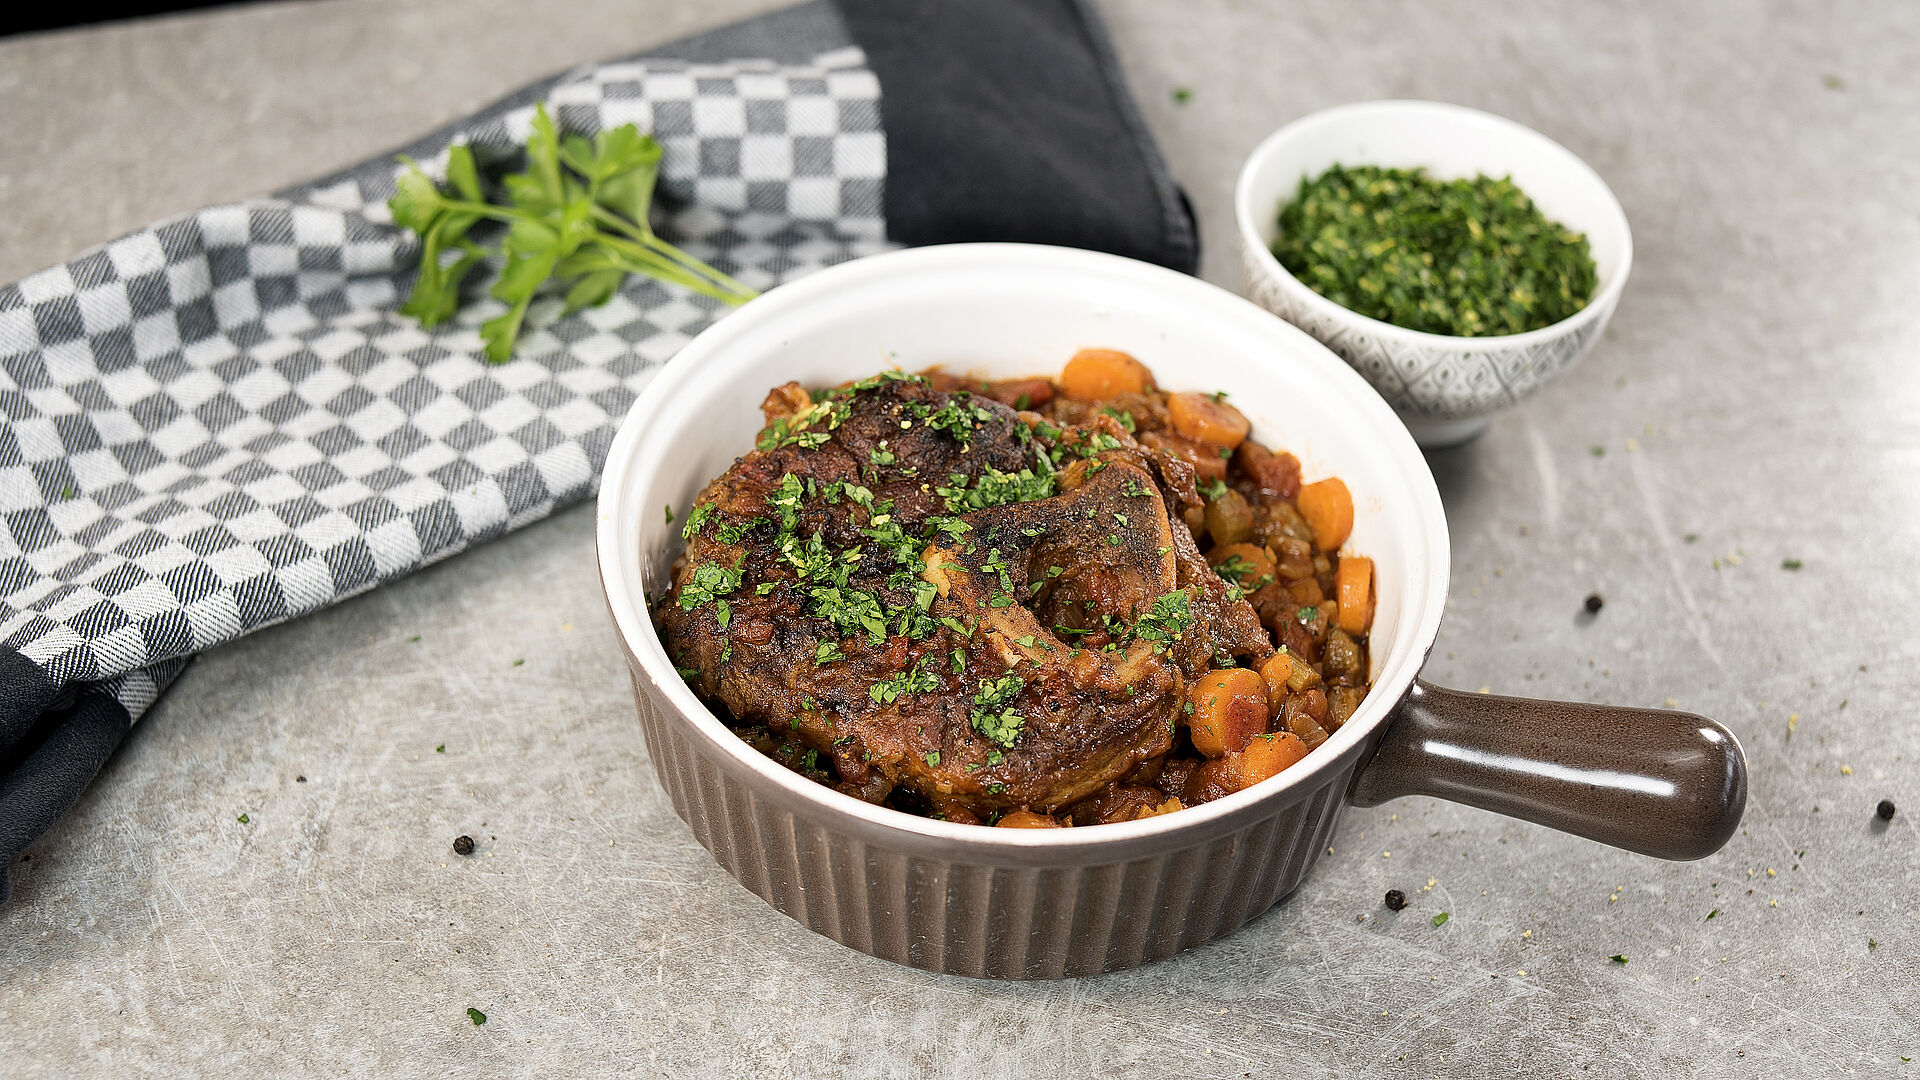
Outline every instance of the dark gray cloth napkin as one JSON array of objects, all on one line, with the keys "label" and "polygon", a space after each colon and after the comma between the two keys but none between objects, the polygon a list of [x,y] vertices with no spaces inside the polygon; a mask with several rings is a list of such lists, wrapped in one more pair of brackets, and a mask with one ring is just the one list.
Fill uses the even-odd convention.
[{"label": "dark gray cloth napkin", "polygon": [[[591,495],[615,428],[653,371],[725,309],[647,280],[630,279],[607,305],[559,318],[557,300],[537,309],[509,364],[482,361],[476,327],[500,307],[479,291],[455,323],[428,332],[398,313],[419,252],[386,213],[398,169],[391,153],[273,196],[203,209],[138,231],[0,290],[0,903],[8,893],[7,867],[69,809],[130,727],[198,651],[379,585]],[[401,150],[436,171],[455,142],[512,155],[538,101],[551,102],[563,130],[585,132],[632,121],[664,143],[656,226],[679,246],[758,289],[899,243],[1018,239],[1107,250],[1191,271],[1198,255],[1193,222],[1133,104],[1098,21],[1081,0],[846,0],[806,4],[621,60],[585,66],[532,85]]]}]

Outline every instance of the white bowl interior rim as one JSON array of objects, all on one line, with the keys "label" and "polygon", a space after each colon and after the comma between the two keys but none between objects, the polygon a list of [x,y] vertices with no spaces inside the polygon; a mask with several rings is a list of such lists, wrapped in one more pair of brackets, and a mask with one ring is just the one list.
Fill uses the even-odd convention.
[{"label": "white bowl interior rim", "polygon": [[[1291,293],[1324,316],[1360,323],[1372,333],[1406,343],[1483,351],[1499,348],[1522,348],[1572,332],[1611,310],[1629,275],[1632,259],[1632,234],[1623,209],[1605,181],[1579,157],[1545,135],[1509,119],[1469,107],[1422,100],[1384,100],[1333,106],[1297,119],[1264,139],[1246,159],[1236,183],[1235,212],[1242,243],[1253,258]],[[1462,337],[1409,329],[1367,316],[1327,299],[1292,275],[1270,251],[1282,198],[1289,196],[1305,171],[1321,171],[1336,160],[1347,165],[1370,164],[1402,168],[1426,165],[1433,174],[1447,179],[1474,170],[1493,176],[1513,174],[1517,183],[1549,217],[1586,232],[1594,252],[1599,285],[1586,307],[1558,322],[1520,334]],[[1278,159],[1303,142],[1336,137],[1356,149],[1292,172],[1280,186],[1287,195],[1256,199]],[[1431,157],[1376,133],[1403,124],[1421,130],[1421,141],[1445,141],[1454,160],[1471,159],[1475,164],[1456,169],[1435,168]],[[1526,164],[1539,161],[1569,181],[1553,184]]]},{"label": "white bowl interior rim", "polygon": [[[610,447],[597,508],[596,537],[599,566],[615,625],[646,674],[690,723],[759,776],[814,803],[888,829],[961,843],[1037,847],[1121,843],[1203,824],[1285,791],[1315,784],[1386,719],[1416,675],[1436,637],[1448,585],[1450,557],[1444,511],[1430,471],[1406,429],[1374,390],[1338,357],[1298,329],[1223,289],[1164,268],[1100,253],[1022,244],[963,244],[895,251],[842,264],[772,290],[704,331],[667,364],[643,391]],[[764,391],[791,376],[784,351],[816,334],[843,335],[906,303],[923,302],[982,326],[977,301],[998,294],[1007,304],[1042,303],[1060,325],[1030,336],[1103,344],[1101,319],[1141,308],[1157,328],[1175,323],[1187,337],[1234,337],[1276,359],[1263,369],[1261,356],[1245,356],[1246,374],[1222,386],[1249,401],[1253,378],[1295,375],[1316,385],[1314,409],[1341,418],[1346,434],[1320,445],[1293,445],[1310,480],[1326,474],[1325,458],[1367,455],[1392,495],[1356,489],[1355,543],[1371,529],[1393,537],[1403,550],[1390,562],[1379,560],[1376,629],[1394,623],[1388,652],[1370,654],[1374,688],[1348,723],[1304,760],[1281,775],[1226,798],[1142,821],[1067,830],[996,830],[926,818],[863,802],[792,772],[739,739],[703,704],[675,671],[647,615],[644,590],[664,587],[645,564],[677,549],[678,515],[669,535],[662,506],[670,501],[682,516],[695,493],[750,445]],[[687,439],[715,442],[717,423],[701,423],[706,406],[750,412],[737,441],[706,448],[713,467],[691,465]],[[1170,390],[1188,388],[1170,359],[1184,348],[1171,330],[1159,329],[1165,352],[1156,356],[1138,336],[1113,346],[1134,349]],[[893,349],[876,340],[874,351],[816,366],[840,379],[861,377],[888,365]],[[1046,343],[1043,354],[1003,361],[1001,376],[1055,373],[1071,352]],[[1255,434],[1287,447],[1283,432],[1268,432],[1255,412]],[[684,475],[673,488],[662,487],[675,459]],[[911,370],[924,354],[900,359]]]}]

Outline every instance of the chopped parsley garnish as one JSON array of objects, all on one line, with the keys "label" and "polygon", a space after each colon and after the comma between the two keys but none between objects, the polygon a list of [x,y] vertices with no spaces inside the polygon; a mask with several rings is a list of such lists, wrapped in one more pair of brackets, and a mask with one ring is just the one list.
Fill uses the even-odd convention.
[{"label": "chopped parsley garnish", "polygon": [[1240,555],[1237,554],[1213,566],[1216,573],[1223,578],[1233,581],[1239,581],[1253,574],[1256,569],[1255,565]]},{"label": "chopped parsley garnish", "polygon": [[1224,480],[1216,479],[1200,488],[1200,492],[1207,501],[1216,501],[1224,496],[1230,490]]},{"label": "chopped parsley garnish", "polygon": [[924,755],[924,760],[929,767],[936,767],[940,764],[941,756],[938,750],[929,752]]},{"label": "chopped parsley garnish", "polygon": [[737,545],[754,528],[767,522],[765,517],[755,516],[755,517],[727,524],[716,531],[715,536],[722,544]]},{"label": "chopped parsley garnish", "polygon": [[1440,180],[1413,169],[1333,165],[1317,177],[1301,179],[1295,198],[1280,211],[1275,255],[1286,269],[1312,290],[1355,312],[1413,330],[1453,336],[1507,335],[1548,326],[1584,309],[1596,290],[1598,276],[1586,236],[1546,217],[1509,177]]},{"label": "chopped parsley garnish", "polygon": [[823,642],[817,647],[815,661],[816,665],[822,665],[846,659],[845,653],[837,643],[829,642]]},{"label": "chopped parsley garnish", "polygon": [[1100,412],[1115,419],[1127,432],[1134,434],[1137,430],[1136,421],[1129,410],[1119,410],[1108,406],[1102,408]]},{"label": "chopped parsley garnish", "polygon": [[1156,599],[1149,611],[1135,623],[1134,632],[1138,637],[1154,642],[1156,652],[1164,652],[1170,642],[1177,640],[1197,623],[1192,613],[1188,594],[1183,590],[1176,589]]},{"label": "chopped parsley garnish", "polygon": [[715,562],[705,562],[697,565],[691,577],[681,584],[678,602],[682,610],[689,610],[733,592],[741,583],[742,571],[738,568],[728,569]]},{"label": "chopped parsley garnish", "polygon": [[992,420],[994,415],[991,410],[973,401],[969,393],[962,391],[953,394],[947,403],[925,415],[925,423],[933,429],[945,431],[963,446],[970,444],[975,430],[981,423]]},{"label": "chopped parsley garnish", "polygon": [[1056,481],[1053,473],[1037,474],[1030,467],[1011,474],[988,466],[972,484],[964,473],[950,474],[950,484],[936,487],[934,492],[942,497],[949,512],[954,514],[1045,499],[1056,494]]},{"label": "chopped parsley garnish", "polygon": [[912,669],[900,672],[871,686],[869,693],[873,701],[880,704],[889,704],[906,694],[936,691],[940,685],[940,676],[930,668],[931,658],[923,657]]},{"label": "chopped parsley garnish", "polygon": [[716,513],[711,503],[702,503],[694,507],[682,529],[682,538],[690,541]]},{"label": "chopped parsley garnish", "polygon": [[[864,630],[876,646],[886,639],[886,614],[878,599],[870,592],[840,584],[813,587],[810,591],[813,615],[829,620],[838,630],[847,633]],[[842,582],[847,568],[842,566]]]},{"label": "chopped parsley garnish", "polygon": [[788,473],[783,476],[781,481],[767,497],[767,502],[780,513],[780,528],[782,532],[789,533],[796,527],[800,506],[805,490],[804,484],[795,474]]},{"label": "chopped parsley garnish", "polygon": [[809,412],[795,418],[780,417],[762,431],[755,444],[761,451],[769,451],[789,446],[797,445],[804,449],[818,448],[831,438],[829,431],[818,431],[800,430],[815,413]]},{"label": "chopped parsley garnish", "polygon": [[[1016,673],[1010,672],[1004,676],[980,682],[973,697],[973,707],[970,718],[973,727],[985,738],[1004,747],[1011,747],[1018,738],[1024,726],[1024,718],[1009,705],[1025,687],[1025,680]],[[989,764],[996,764],[995,755],[989,755]]]},{"label": "chopped parsley garnish", "polygon": [[1450,914],[1446,912],[1441,912],[1432,917],[1431,924],[1435,927],[1443,926],[1450,918]]}]

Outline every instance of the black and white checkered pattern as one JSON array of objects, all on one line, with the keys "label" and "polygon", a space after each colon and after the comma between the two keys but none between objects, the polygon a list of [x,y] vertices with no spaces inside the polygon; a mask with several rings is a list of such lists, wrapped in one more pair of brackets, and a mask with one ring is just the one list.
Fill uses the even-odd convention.
[{"label": "black and white checkered pattern", "polygon": [[[485,364],[476,328],[504,307],[492,299],[468,303],[455,323],[428,331],[394,312],[409,286],[418,246],[392,226],[385,206],[399,169],[386,157],[274,199],[208,208],[122,238],[0,291],[0,638],[65,686],[100,683],[138,717],[195,652],[362,591],[590,495],[617,424],[655,368],[722,312],[719,304],[641,279],[630,279],[607,305],[557,319],[558,301],[536,307],[510,364]],[[539,88],[565,130],[585,132],[632,121],[665,144],[658,198],[664,235],[756,289],[887,246],[881,213],[885,158],[877,80],[851,48],[802,65],[651,60],[594,65]],[[534,95],[524,95],[409,150],[433,170],[453,142],[471,142],[484,160],[508,157],[527,134]]]}]

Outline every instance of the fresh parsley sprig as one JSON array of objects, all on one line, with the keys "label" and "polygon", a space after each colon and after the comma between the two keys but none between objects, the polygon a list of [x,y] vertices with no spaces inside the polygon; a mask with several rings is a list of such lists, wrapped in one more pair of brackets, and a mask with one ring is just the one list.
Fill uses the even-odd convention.
[{"label": "fresh parsley sprig", "polygon": [[[747,286],[657,237],[647,222],[662,152],[661,144],[629,124],[599,132],[591,141],[579,135],[561,136],[543,104],[536,108],[526,149],[528,170],[503,177],[504,203],[488,202],[470,146],[449,148],[446,191],[411,160],[389,205],[395,223],[419,234],[422,244],[419,276],[402,311],[430,327],[450,319],[459,308],[461,284],[490,256],[504,259],[504,267],[490,294],[509,304],[509,311],[484,323],[480,331],[490,363],[508,361],[532,301],[550,279],[565,285],[566,313],[606,303],[629,273],[637,273],[729,303],[740,304],[757,294]],[[474,240],[469,232],[485,220],[507,226],[499,244],[490,247]]]}]

